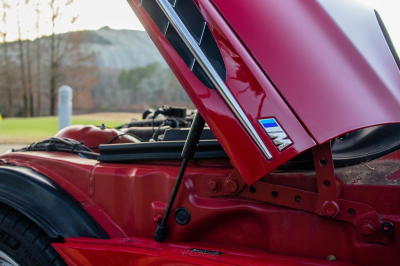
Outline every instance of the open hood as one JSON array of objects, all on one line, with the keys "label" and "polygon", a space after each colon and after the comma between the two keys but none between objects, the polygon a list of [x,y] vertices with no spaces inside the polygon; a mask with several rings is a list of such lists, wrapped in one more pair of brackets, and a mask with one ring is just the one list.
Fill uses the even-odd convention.
[{"label": "open hood", "polygon": [[[312,147],[350,131],[379,124],[400,122],[400,74],[373,11],[358,5],[341,1],[292,0],[288,1],[274,0],[263,1],[183,0],[127,0],[130,4],[159,50],[206,121],[247,184],[251,184],[289,160]],[[346,4],[345,13],[340,10]],[[355,11],[358,15],[351,19]]]},{"label": "open hood", "polygon": [[400,122],[400,72],[395,60],[396,55],[391,52],[380,25],[374,10],[354,0],[297,0],[235,1],[213,0],[216,6],[244,43],[272,81],[287,102],[317,142],[321,143],[348,132],[361,128],[382,124]]}]

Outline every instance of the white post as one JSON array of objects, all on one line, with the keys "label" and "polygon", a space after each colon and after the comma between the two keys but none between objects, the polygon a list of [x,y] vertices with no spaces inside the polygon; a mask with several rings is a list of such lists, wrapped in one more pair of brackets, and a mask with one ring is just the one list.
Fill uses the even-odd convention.
[{"label": "white post", "polygon": [[68,86],[62,86],[59,88],[58,95],[58,106],[59,126],[59,130],[71,125],[72,115],[72,88]]}]

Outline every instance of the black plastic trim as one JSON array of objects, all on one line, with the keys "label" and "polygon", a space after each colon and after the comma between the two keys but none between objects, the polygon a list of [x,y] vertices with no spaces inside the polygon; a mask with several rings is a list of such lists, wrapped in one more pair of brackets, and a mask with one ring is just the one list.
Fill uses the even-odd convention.
[{"label": "black plastic trim", "polygon": [[199,43],[201,39],[204,27],[205,21],[203,17],[199,11],[193,0],[176,0],[175,7],[175,9],[177,13],[193,36],[197,41]]},{"label": "black plastic trim", "polygon": [[[209,28],[199,10],[193,0],[169,0],[169,1],[192,35],[196,40],[207,57],[217,72],[223,80],[226,80],[226,68],[219,48]],[[215,87],[202,68],[195,62],[194,57],[176,31],[169,23],[168,19],[158,5],[155,0],[142,0],[141,4],[174,49],[179,55],[185,63],[192,71],[197,78],[207,87],[211,89],[215,89]]]},{"label": "black plastic trim", "polygon": [[[181,128],[179,129],[169,129],[165,130],[164,136],[163,138],[163,142],[170,141],[184,141],[187,139],[190,129],[191,128]],[[203,131],[200,140],[217,140],[215,136],[212,132],[212,131],[207,127],[203,129]]]},{"label": "black plastic trim", "polygon": [[155,0],[142,0],[142,5],[143,7],[149,15],[160,30],[163,33],[165,33],[169,23],[168,19],[163,12],[156,2]]},{"label": "black plastic trim", "polygon": [[208,26],[204,28],[204,32],[200,46],[200,47],[205,54],[208,59],[223,80],[226,80],[227,78],[226,70],[224,61],[221,53],[214,37],[213,36],[211,31]]},{"label": "black plastic trim", "polygon": [[193,63],[194,57],[193,55],[180,37],[178,33],[176,31],[171,25],[170,28],[169,26],[165,35],[166,38],[188,67],[191,67],[192,63]]},{"label": "black plastic trim", "polygon": [[211,89],[216,89],[214,85],[208,77],[207,75],[201,67],[197,62],[195,62],[192,68],[192,71],[201,82],[206,86]]},{"label": "black plastic trim", "polygon": [[108,239],[110,238],[103,228],[97,222],[83,207],[79,202],[53,180],[28,168],[12,166],[0,166],[0,201],[19,211],[34,222],[52,238],[56,238],[60,236],[65,238],[76,237],[85,237],[101,239]]},{"label": "black plastic trim", "polygon": [[[100,153],[98,157],[98,161],[103,162],[125,162],[149,160],[181,160],[182,158],[181,153],[186,141],[159,141],[157,142],[138,143],[128,144],[100,145],[99,149]],[[215,140],[201,140],[198,145],[193,159],[227,159],[228,157],[219,142]]]}]

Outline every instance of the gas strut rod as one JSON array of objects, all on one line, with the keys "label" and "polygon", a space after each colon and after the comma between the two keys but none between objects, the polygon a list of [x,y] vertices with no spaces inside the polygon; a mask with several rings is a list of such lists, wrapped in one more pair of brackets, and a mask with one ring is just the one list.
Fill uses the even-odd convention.
[{"label": "gas strut rod", "polygon": [[205,122],[200,113],[197,112],[194,119],[189,133],[187,138],[181,155],[183,159],[179,173],[177,178],[165,212],[163,217],[154,234],[154,239],[159,242],[161,242],[167,237],[168,229],[167,222],[180,185],[188,163],[194,156],[196,147],[198,143],[204,127],[205,126]]}]

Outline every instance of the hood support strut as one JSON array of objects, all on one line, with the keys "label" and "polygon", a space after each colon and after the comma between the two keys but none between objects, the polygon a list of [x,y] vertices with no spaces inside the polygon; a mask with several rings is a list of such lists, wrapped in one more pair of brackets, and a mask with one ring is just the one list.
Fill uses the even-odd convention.
[{"label": "hood support strut", "polygon": [[205,125],[205,122],[199,111],[197,112],[193,121],[190,131],[186,140],[185,145],[182,152],[182,157],[183,159],[180,170],[168,203],[166,210],[160,223],[157,227],[154,235],[154,239],[159,242],[161,242],[167,237],[168,229],[167,222],[173,205],[178,191],[189,160],[193,159],[195,152],[196,147],[199,142],[203,129]]}]

